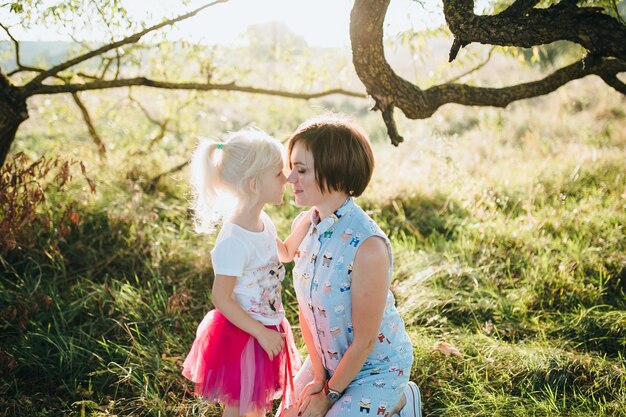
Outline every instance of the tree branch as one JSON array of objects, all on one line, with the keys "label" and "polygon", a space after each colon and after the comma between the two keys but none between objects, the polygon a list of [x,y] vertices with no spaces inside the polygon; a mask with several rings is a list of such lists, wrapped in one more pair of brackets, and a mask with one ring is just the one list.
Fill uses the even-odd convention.
[{"label": "tree branch", "polygon": [[626,84],[619,80],[616,75],[600,75],[604,82],[613,88],[620,93],[626,95]]},{"label": "tree branch", "polygon": [[21,63],[20,46],[19,41],[15,38],[7,27],[0,23],[0,27],[4,30],[11,40],[14,46],[15,53],[16,69],[7,74],[9,77],[20,72],[28,72],[26,71],[35,72],[42,72],[45,70],[38,68],[34,67],[26,66]]},{"label": "tree branch", "polygon": [[340,89],[331,89],[313,93],[297,93],[279,90],[268,89],[245,86],[240,86],[234,83],[221,84],[207,83],[195,83],[191,82],[183,83],[178,83],[154,80],[143,77],[136,78],[96,81],[85,83],[62,84],[54,85],[42,84],[31,90],[29,95],[70,93],[75,92],[135,86],[146,86],[156,88],[178,90],[221,91],[242,92],[308,100],[336,94],[359,98],[365,98],[367,94]]},{"label": "tree branch", "polygon": [[170,123],[170,119],[168,118],[163,121],[156,120],[142,104],[142,103],[135,99],[129,91],[128,97],[130,101],[136,105],[148,120],[153,124],[159,127],[159,132],[149,141],[148,148],[149,151],[154,145],[154,144],[162,139],[167,131],[168,124]]},{"label": "tree branch", "polygon": [[168,175],[181,170],[189,164],[189,160],[182,163],[171,168],[166,171],[161,173],[150,179],[145,188],[146,191],[151,192],[155,190],[158,183],[164,176]]},{"label": "tree branch", "polygon": [[518,16],[524,14],[538,4],[540,0],[517,0],[501,13],[501,15],[506,16]]},{"label": "tree branch", "polygon": [[473,0],[443,0],[446,21],[455,38],[468,42],[475,42],[494,45],[528,47],[551,43],[558,40],[568,40],[586,48],[590,53],[606,57],[616,57],[626,61],[626,27],[616,19],[606,14],[601,13],[601,9],[596,7],[577,7],[567,0],[548,8],[523,8],[532,4],[531,0],[514,3],[511,7],[516,6],[514,10],[525,9],[524,14],[514,14],[508,9],[497,15],[491,16],[479,16],[473,13]]},{"label": "tree branch", "polygon": [[[489,106],[504,107],[514,101],[543,95],[551,92],[572,80],[593,74],[602,76],[612,86],[620,91],[623,83],[617,79],[616,74],[626,71],[626,60],[599,55],[590,54],[588,58],[579,61],[558,70],[540,80],[501,88],[477,87],[468,85],[447,83],[434,86],[424,90],[397,75],[386,61],[382,39],[384,18],[390,0],[356,0],[351,12],[350,33],[353,55],[353,63],[358,76],[366,87],[368,93],[376,102],[375,109],[381,111],[393,143],[398,142],[399,135],[393,122],[391,110],[395,107],[401,109],[408,119],[422,119],[430,117],[438,108],[447,103],[454,103],[471,106]],[[473,13],[473,2],[464,0],[443,0],[448,8],[454,3],[456,9],[446,11],[448,20],[451,13],[470,16],[463,33],[471,34],[474,21],[477,17]],[[506,25],[492,29],[501,37],[507,30]],[[524,1],[515,4],[530,6],[533,1]],[[462,34],[458,39],[474,40],[474,38],[464,38]],[[538,9],[531,9],[528,14],[534,14]]]},{"label": "tree branch", "polygon": [[149,33],[160,29],[166,26],[170,26],[178,22],[194,16],[201,11],[209,7],[229,1],[227,0],[215,0],[196,9],[188,13],[175,18],[169,19],[138,32],[119,41],[108,44],[57,65],[43,72],[35,77],[24,86],[23,90],[26,96],[30,96],[32,92],[40,86],[45,79],[73,66],[92,58],[100,55],[108,51],[116,49],[124,45],[137,42],[145,35]]},{"label": "tree branch", "polygon": [[466,105],[505,107],[512,102],[523,99],[544,95],[554,91],[570,81],[590,75],[616,74],[620,72],[626,71],[626,61],[611,58],[609,59],[601,59],[594,63],[590,63],[583,59],[558,70],[540,80],[501,88],[494,88],[476,87],[459,84],[445,84],[432,87],[424,91],[425,96],[429,96],[433,107],[427,111],[408,111],[407,118],[422,118],[430,116],[440,106],[447,103],[456,103]]},{"label": "tree branch", "polygon": [[89,134],[96,145],[101,156],[104,157],[106,156],[106,148],[104,143],[99,135],[96,130],[88,110],[80,98],[77,92],[72,92],[71,94],[74,101],[80,110],[82,116],[84,121],[87,126]]}]

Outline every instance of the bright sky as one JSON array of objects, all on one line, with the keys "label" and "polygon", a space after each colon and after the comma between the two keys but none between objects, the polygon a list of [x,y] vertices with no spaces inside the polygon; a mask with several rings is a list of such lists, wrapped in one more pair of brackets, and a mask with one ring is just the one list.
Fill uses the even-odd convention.
[{"label": "bright sky", "polygon": [[[353,0],[230,0],[229,2],[217,5],[203,11],[199,15],[177,24],[174,34],[183,38],[210,43],[230,44],[236,42],[239,36],[249,24],[276,22],[284,22],[292,32],[305,38],[310,46],[340,46],[349,45],[349,17]],[[441,2],[437,0],[392,0],[385,21],[385,33],[390,36],[402,30],[412,28],[417,30],[441,25],[444,21]],[[130,13],[137,16],[151,15],[151,22],[156,22],[165,17],[170,17],[181,14],[205,3],[200,0],[193,0],[185,7],[181,6],[181,0],[161,0],[157,3],[149,0],[124,0],[123,4]],[[18,40],[67,40],[62,29],[44,30],[40,29],[22,33],[17,26],[12,29]],[[97,35],[89,36],[85,34],[85,40],[89,37],[97,38]]]}]

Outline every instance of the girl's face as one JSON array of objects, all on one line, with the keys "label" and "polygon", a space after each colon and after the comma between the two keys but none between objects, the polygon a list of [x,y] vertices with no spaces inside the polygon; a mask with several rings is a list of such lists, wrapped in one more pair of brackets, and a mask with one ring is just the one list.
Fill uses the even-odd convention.
[{"label": "girl's face", "polygon": [[292,184],[294,192],[296,205],[301,206],[314,206],[320,203],[323,199],[323,194],[315,176],[314,161],[312,153],[301,144],[301,142],[297,142],[293,148],[290,157],[290,163],[292,170],[286,181]]},{"label": "girl's face", "polygon": [[264,203],[276,205],[281,204],[283,200],[284,191],[287,180],[283,170],[284,167],[282,161],[270,168],[258,178],[259,199]]}]

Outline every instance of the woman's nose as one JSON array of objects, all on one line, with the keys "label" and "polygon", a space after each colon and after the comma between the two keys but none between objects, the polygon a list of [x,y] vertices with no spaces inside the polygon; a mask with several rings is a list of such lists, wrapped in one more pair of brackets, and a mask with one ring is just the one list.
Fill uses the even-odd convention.
[{"label": "woman's nose", "polygon": [[297,180],[297,174],[295,169],[289,173],[289,174],[286,179],[288,183],[294,184]]}]

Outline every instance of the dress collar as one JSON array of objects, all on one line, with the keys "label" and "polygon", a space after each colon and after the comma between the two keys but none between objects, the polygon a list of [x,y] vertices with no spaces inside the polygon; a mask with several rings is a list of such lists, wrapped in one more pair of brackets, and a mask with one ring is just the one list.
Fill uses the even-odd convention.
[{"label": "dress collar", "polygon": [[339,208],[322,220],[319,217],[319,213],[315,210],[312,216],[312,224],[314,229],[317,230],[318,234],[322,234],[328,231],[344,216],[348,214],[355,206],[354,201],[352,197],[348,197],[346,200]]}]

